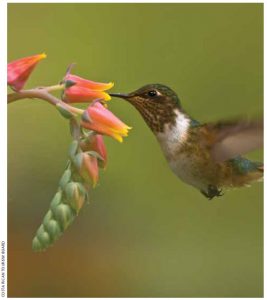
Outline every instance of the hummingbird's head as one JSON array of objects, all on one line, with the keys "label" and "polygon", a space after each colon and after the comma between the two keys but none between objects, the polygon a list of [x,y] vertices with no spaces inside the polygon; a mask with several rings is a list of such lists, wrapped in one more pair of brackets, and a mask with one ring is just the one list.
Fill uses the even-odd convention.
[{"label": "hummingbird's head", "polygon": [[177,113],[181,112],[181,106],[180,101],[178,97],[174,91],[170,88],[164,85],[160,84],[148,84],[128,94],[114,93],[110,93],[111,96],[122,98],[126,100],[134,106],[141,114],[148,125],[154,133],[163,132],[165,124],[174,124],[177,116]]}]

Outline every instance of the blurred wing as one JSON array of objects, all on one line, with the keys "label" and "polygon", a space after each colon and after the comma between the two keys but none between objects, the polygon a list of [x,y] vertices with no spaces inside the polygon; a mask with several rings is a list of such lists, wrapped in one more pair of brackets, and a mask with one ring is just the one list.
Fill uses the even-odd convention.
[{"label": "blurred wing", "polygon": [[234,121],[230,121],[206,124],[206,129],[210,132],[214,132],[214,138],[210,149],[211,155],[215,161],[224,161],[249,152],[257,149],[263,147],[263,121],[243,120],[238,120]]}]

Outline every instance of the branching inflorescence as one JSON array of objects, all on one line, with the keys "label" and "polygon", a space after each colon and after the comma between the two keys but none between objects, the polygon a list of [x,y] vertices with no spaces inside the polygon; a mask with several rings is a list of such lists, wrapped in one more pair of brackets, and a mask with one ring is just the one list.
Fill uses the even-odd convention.
[{"label": "branching inflorescence", "polygon": [[[71,74],[71,65],[68,69],[66,74],[60,83],[52,86],[23,90],[24,85],[38,62],[47,56],[44,54],[39,54],[14,61],[8,64],[8,85],[15,91],[8,95],[8,104],[21,99],[31,98],[43,100],[55,106],[63,117],[69,121],[72,140],[68,154],[68,161],[63,174],[59,182],[58,189],[51,202],[50,207],[43,220],[33,240],[32,245],[34,251],[43,251],[53,244],[64,232],[73,221],[78,214],[84,203],[89,200],[89,193],[90,189],[95,187],[99,178],[99,168],[105,168],[107,163],[107,153],[103,139],[103,135],[109,136],[121,142],[128,133],[129,127],[120,120],[106,108],[107,106],[106,101],[110,100],[110,95],[105,91],[113,87],[114,83],[100,83],[85,79],[75,75]],[[85,110],[72,106],[71,103],[87,103],[88,101],[89,105]],[[56,97],[52,93],[55,91],[61,91],[61,98]]]}]

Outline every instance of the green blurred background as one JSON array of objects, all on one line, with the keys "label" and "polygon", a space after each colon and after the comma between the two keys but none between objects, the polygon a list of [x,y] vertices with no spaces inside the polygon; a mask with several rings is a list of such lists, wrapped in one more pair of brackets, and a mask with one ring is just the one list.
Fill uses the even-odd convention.
[{"label": "green blurred background", "polygon": [[[108,107],[133,129],[122,145],[106,137],[109,156],[108,168],[101,178],[101,183],[92,193],[90,205],[86,205],[75,222],[57,243],[45,253],[32,253],[31,241],[50,203],[65,165],[70,138],[67,123],[52,106],[37,100],[26,100],[8,106],[8,185],[8,297],[251,297],[263,297],[263,184],[257,183],[251,187],[229,191],[223,198],[208,201],[196,190],[178,180],[170,171],[155,139],[135,109],[121,100],[114,99]],[[261,116],[263,108],[263,4],[8,4],[8,61],[45,51],[49,55],[36,69],[27,86],[48,85],[56,83],[61,79],[69,63],[76,62],[75,73],[97,81],[115,81],[114,92],[129,92],[147,83],[164,83],[177,91],[185,108],[193,116],[201,122],[242,115]],[[248,155],[252,159],[262,160],[262,151]]]}]

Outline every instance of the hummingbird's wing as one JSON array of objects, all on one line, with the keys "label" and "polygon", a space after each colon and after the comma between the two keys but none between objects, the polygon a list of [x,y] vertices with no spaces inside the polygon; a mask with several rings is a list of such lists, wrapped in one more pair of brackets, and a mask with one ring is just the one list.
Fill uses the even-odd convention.
[{"label": "hummingbird's wing", "polygon": [[249,152],[257,149],[263,147],[263,120],[235,120],[233,121],[223,121],[215,123],[209,123],[204,125],[207,131],[211,134],[212,138],[210,141],[210,149],[211,155],[215,161],[224,161]]}]

